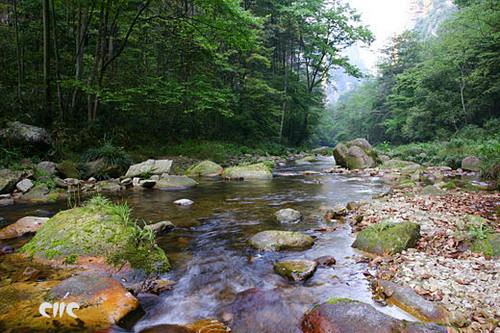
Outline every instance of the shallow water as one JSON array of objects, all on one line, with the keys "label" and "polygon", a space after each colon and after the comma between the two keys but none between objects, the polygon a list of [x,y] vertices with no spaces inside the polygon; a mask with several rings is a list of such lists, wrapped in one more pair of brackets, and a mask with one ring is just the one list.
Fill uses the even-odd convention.
[{"label": "shallow water", "polygon": [[[372,302],[369,283],[363,274],[368,268],[366,264],[358,262],[359,255],[351,246],[353,239],[349,225],[332,223],[324,221],[319,211],[319,206],[366,199],[383,190],[383,186],[378,179],[329,174],[302,176],[300,171],[307,170],[320,171],[331,167],[331,160],[325,160],[320,163],[300,166],[292,165],[275,170],[276,174],[288,173],[296,176],[277,176],[271,180],[234,182],[203,180],[197,188],[173,192],[151,191],[128,191],[116,200],[126,200],[133,209],[135,217],[149,221],[171,220],[178,228],[157,241],[169,256],[174,268],[164,277],[176,281],[175,288],[159,296],[141,299],[146,314],[133,327],[134,332],[155,325],[170,323],[183,324],[204,318],[216,317],[218,308],[232,301],[236,293],[254,287],[269,289],[277,288],[285,299],[295,307],[305,312],[315,304],[323,302],[333,297],[346,297],[372,304],[381,311],[401,319],[413,319],[405,313],[394,307],[380,307]],[[294,230],[303,232],[316,238],[314,247],[305,251],[291,251],[275,253],[260,253],[248,247],[248,239],[257,232],[271,229]],[[277,259],[292,258],[314,259],[328,254],[336,258],[337,264],[331,268],[319,268],[313,277],[304,283],[291,283],[274,273],[272,265]],[[8,209],[0,209],[0,215],[12,222],[41,208],[54,211],[65,208],[61,204],[39,207],[17,205]],[[304,214],[304,221],[297,224],[281,225],[276,220],[273,213],[282,208],[295,208]],[[190,207],[174,206],[173,201],[181,198],[189,198],[196,203]],[[337,227],[333,232],[319,231],[325,227]]]}]

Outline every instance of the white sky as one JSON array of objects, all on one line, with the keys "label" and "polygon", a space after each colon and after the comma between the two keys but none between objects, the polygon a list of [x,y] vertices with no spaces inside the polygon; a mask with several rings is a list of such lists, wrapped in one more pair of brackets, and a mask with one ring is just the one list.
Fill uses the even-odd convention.
[{"label": "white sky", "polygon": [[405,30],[409,24],[410,15],[409,11],[410,5],[410,0],[348,0],[353,8],[356,8],[361,15],[362,22],[368,26],[374,35],[375,40],[369,49],[364,48],[360,50],[360,55],[369,69],[374,71],[377,60],[380,55],[380,51],[387,43],[392,36]]}]

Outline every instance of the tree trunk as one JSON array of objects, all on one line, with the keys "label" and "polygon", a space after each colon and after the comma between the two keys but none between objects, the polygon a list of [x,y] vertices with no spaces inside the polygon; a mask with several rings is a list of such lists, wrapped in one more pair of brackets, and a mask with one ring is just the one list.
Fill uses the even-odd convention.
[{"label": "tree trunk", "polygon": [[48,124],[52,123],[51,96],[51,89],[50,66],[50,15],[49,0],[43,0],[42,7],[43,29],[43,68],[44,86],[45,94],[44,105],[46,120]]},{"label": "tree trunk", "polygon": [[22,58],[20,41],[19,34],[18,14],[17,11],[17,0],[13,0],[14,17],[15,33],[16,49],[16,53],[17,69],[18,75],[17,94],[18,100],[21,105],[22,102],[22,95],[23,73],[23,63]]},{"label": "tree trunk", "polygon": [[64,120],[65,116],[65,110],[64,103],[60,81],[61,81],[59,61],[59,52],[57,40],[56,27],[56,20],[55,11],[54,0],[52,0],[51,3],[52,16],[51,14],[52,22],[51,22],[53,29],[53,37],[54,57],[55,63],[56,85],[57,93],[59,109],[60,113],[60,119]]}]

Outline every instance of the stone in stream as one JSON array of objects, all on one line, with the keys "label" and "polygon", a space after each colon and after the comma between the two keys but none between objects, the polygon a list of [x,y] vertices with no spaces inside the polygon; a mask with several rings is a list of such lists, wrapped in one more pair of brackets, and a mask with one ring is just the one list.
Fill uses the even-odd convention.
[{"label": "stone in stream", "polygon": [[402,286],[390,281],[382,280],[377,280],[377,291],[382,292],[387,299],[387,301],[399,307],[405,311],[413,315],[417,318],[424,321],[433,322],[444,324],[449,321],[449,314],[443,306],[425,299],[414,291],[410,287]]},{"label": "stone in stream", "polygon": [[99,192],[117,192],[122,190],[123,188],[119,180],[105,180],[97,183],[95,189]]},{"label": "stone in stream", "polygon": [[159,236],[167,233],[171,231],[175,228],[175,226],[172,222],[168,221],[161,221],[156,223],[144,226],[144,229],[148,229],[152,231],[156,236]]},{"label": "stone in stream", "polygon": [[182,206],[189,206],[195,203],[192,200],[188,199],[180,199],[175,201],[174,200],[174,204]]},{"label": "stone in stream", "polygon": [[285,301],[276,289],[267,290],[256,288],[251,288],[237,294],[235,300],[230,304],[221,308],[219,312],[219,317],[231,328],[232,332],[243,333],[301,333],[300,326],[300,322],[302,315],[302,311],[295,309],[293,305]]},{"label": "stone in stream", "polygon": [[410,322],[396,319],[378,311],[370,305],[353,300],[339,298],[341,299],[333,299],[314,308],[309,312],[305,314],[302,324],[303,333],[389,333],[447,333],[447,328],[433,324],[426,324]]},{"label": "stone in stream", "polygon": [[0,240],[5,239],[10,239],[20,237],[26,234],[33,233],[40,229],[45,222],[49,220],[49,218],[41,217],[26,216],[18,220],[14,223],[0,230]]},{"label": "stone in stream", "polygon": [[140,333],[223,333],[232,332],[229,328],[222,323],[216,320],[210,319],[203,319],[183,326],[172,324],[165,324],[152,327],[145,329],[140,331]]},{"label": "stone in stream", "polygon": [[340,143],[334,148],[333,153],[336,163],[346,168],[351,169],[360,169],[371,168],[375,166],[377,162],[378,158],[377,154],[367,140],[363,139],[356,139],[345,143]]},{"label": "stone in stream", "polygon": [[309,248],[313,246],[314,242],[313,238],[307,235],[297,232],[287,231],[269,230],[255,234],[250,240],[250,244],[255,248],[262,251],[270,251],[293,250],[301,250]]},{"label": "stone in stream", "polygon": [[16,185],[20,179],[23,174],[22,172],[18,171],[13,171],[9,169],[1,169],[0,172],[0,194],[7,193],[8,193],[14,190]]},{"label": "stone in stream", "polygon": [[64,198],[67,192],[60,189],[50,189],[45,183],[41,183],[36,185],[28,192],[22,195],[20,198],[21,201],[26,201],[32,203],[46,203],[55,202],[60,199]]},{"label": "stone in stream", "polygon": [[[0,288],[0,325],[4,331],[19,331],[34,332],[57,331],[72,331],[77,327],[89,331],[106,330],[139,306],[137,299],[127,291],[123,287],[118,281],[104,276],[89,274],[81,274],[62,281],[26,282],[16,282]],[[39,305],[49,300],[50,304],[63,302],[67,304],[75,301],[80,307],[72,312],[79,318],[74,318],[68,315],[52,318],[52,308],[46,310],[48,318],[42,317],[38,311]]]},{"label": "stone in stream", "polygon": [[320,267],[330,267],[335,265],[336,263],[336,259],[332,256],[325,255],[327,256],[322,256],[314,260],[318,265]]},{"label": "stone in stream", "polygon": [[146,180],[141,180],[139,183],[143,188],[150,189],[154,187],[156,185],[157,181],[158,180],[148,179]]},{"label": "stone in stream", "polygon": [[346,215],[347,211],[345,206],[338,204],[337,204],[333,206],[321,206],[320,209],[321,213],[323,214],[325,219],[329,220],[336,219],[340,219],[344,217]]},{"label": "stone in stream", "polygon": [[302,213],[296,210],[290,208],[286,208],[280,210],[275,213],[275,215],[277,219],[280,223],[297,223],[301,221],[303,216],[302,217]]},{"label": "stone in stream", "polygon": [[158,180],[154,188],[162,190],[177,190],[190,188],[196,186],[198,183],[194,180],[188,177],[184,176],[165,175],[159,180]]},{"label": "stone in stream", "polygon": [[195,165],[190,167],[186,172],[186,175],[190,177],[216,177],[221,175],[223,171],[223,167],[218,164],[208,160],[205,160]]},{"label": "stone in stream", "polygon": [[396,224],[383,221],[368,227],[361,231],[356,235],[356,239],[352,246],[353,247],[363,251],[382,255],[399,253],[408,248],[415,247],[420,237],[420,227],[418,224],[410,222],[398,223]]},{"label": "stone in stream", "polygon": [[304,281],[312,277],[318,265],[317,262],[309,260],[303,260],[298,259],[294,260],[287,260],[276,262],[273,266],[276,273],[294,282]]},{"label": "stone in stream", "polygon": [[157,160],[149,159],[149,160],[136,164],[130,166],[124,177],[130,178],[137,177],[137,176],[141,177],[147,174],[154,175],[160,175],[166,173],[167,175],[170,171],[172,164],[172,160]]},{"label": "stone in stream", "polygon": [[233,179],[238,180],[242,179],[246,180],[251,179],[272,179],[272,167],[265,163],[256,163],[258,164],[246,165],[240,165],[227,168],[222,172],[222,177],[229,179]]}]

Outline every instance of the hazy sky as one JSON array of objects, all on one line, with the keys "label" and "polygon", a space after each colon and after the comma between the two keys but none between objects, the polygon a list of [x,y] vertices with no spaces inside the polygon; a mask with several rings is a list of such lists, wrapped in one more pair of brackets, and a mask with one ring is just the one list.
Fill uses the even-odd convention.
[{"label": "hazy sky", "polygon": [[401,32],[408,27],[409,21],[409,10],[410,0],[349,0],[348,2],[361,13],[362,22],[368,25],[373,33],[376,39],[370,48],[361,50],[361,56],[369,69],[374,70],[378,58],[380,54],[378,50],[382,49],[393,35]]}]

